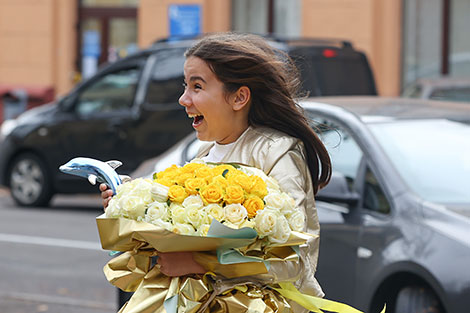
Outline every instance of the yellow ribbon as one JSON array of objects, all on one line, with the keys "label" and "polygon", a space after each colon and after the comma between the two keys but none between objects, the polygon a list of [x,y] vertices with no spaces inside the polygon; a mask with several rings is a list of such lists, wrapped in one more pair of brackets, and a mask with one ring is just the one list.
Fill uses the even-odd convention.
[{"label": "yellow ribbon", "polygon": [[[291,283],[279,283],[280,288],[272,288],[286,298],[294,301],[305,308],[313,312],[318,313],[324,313],[320,310],[324,310],[333,312],[344,313],[364,313],[348,305],[338,302],[308,295],[302,293]],[[381,313],[385,313],[386,307],[385,305],[381,312]]]}]

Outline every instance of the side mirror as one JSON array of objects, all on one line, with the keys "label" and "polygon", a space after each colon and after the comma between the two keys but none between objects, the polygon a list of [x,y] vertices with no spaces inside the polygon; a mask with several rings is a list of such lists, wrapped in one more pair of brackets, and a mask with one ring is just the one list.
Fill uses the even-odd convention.
[{"label": "side mirror", "polygon": [[360,198],[359,194],[353,191],[350,191],[346,177],[341,173],[333,171],[331,179],[328,185],[319,191],[315,197],[316,200],[327,202],[331,202],[342,203],[350,205],[354,205],[357,204]]}]

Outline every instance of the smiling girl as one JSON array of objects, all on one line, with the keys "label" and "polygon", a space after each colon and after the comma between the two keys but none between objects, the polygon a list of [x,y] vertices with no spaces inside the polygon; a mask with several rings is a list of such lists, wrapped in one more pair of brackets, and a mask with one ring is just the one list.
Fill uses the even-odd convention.
[{"label": "smiling girl", "polygon": [[[278,181],[282,189],[290,194],[305,214],[305,231],[319,236],[319,226],[314,198],[317,191],[328,183],[331,175],[331,164],[327,151],[295,101],[300,81],[295,66],[286,54],[271,47],[263,38],[254,35],[223,33],[205,37],[187,51],[184,67],[184,92],[178,101],[185,109],[200,140],[210,142],[200,150],[198,157],[210,162],[235,162],[257,167]],[[314,277],[318,255],[319,241],[317,236],[300,249],[300,261],[273,262],[267,274],[246,277],[244,281],[266,284],[284,281],[294,282],[302,293],[323,297],[323,292]],[[204,265],[194,261],[191,253],[164,253],[159,255],[158,261],[161,272],[168,276],[177,276],[205,272]],[[106,207],[113,192],[101,185],[104,206]],[[295,306],[296,311],[304,311],[300,307]]]}]

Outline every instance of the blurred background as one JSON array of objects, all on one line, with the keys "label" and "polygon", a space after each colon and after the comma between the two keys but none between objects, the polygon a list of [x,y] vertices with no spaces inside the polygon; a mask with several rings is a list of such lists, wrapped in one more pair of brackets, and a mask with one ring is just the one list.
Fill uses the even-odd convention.
[{"label": "blurred background", "polygon": [[[103,212],[96,187],[92,190],[85,180],[56,180],[72,178],[59,174],[56,167],[69,159],[99,146],[103,151],[91,156],[105,160],[116,158],[123,160],[128,175],[147,159],[161,153],[193,131],[184,112],[176,103],[181,83],[183,53],[188,43],[171,45],[176,39],[229,30],[255,33],[276,38],[315,38],[321,40],[286,43],[284,49],[290,52],[304,45],[322,57],[318,64],[326,64],[331,57],[353,62],[365,61],[362,67],[364,80],[357,79],[359,72],[344,74],[327,70],[325,76],[315,76],[319,85],[338,81],[342,76],[346,85],[336,85],[335,91],[329,94],[316,87],[311,91],[313,95],[338,95],[349,87],[349,94],[430,99],[470,102],[470,0],[397,0],[389,1],[367,0],[0,0],[0,189],[0,312],[16,313],[43,312],[116,312],[119,307],[117,290],[107,282],[101,268],[111,257],[101,249],[94,219]],[[336,209],[335,219],[356,221],[355,215],[348,213],[352,206],[349,202]],[[187,152],[188,143],[184,141],[165,158],[172,162],[187,161],[178,155]],[[425,111],[434,104],[416,102],[390,106],[398,113],[411,106]],[[357,250],[357,245],[351,250],[353,258],[368,258],[375,250]],[[158,160],[149,160],[137,175],[152,173]],[[469,170],[470,150],[451,155],[465,157],[461,169]],[[459,282],[458,296],[470,292],[470,282]],[[393,284],[395,294],[413,278],[400,276],[401,285]],[[74,194],[77,181],[92,195]],[[391,210],[380,223],[390,225],[395,211]],[[357,100],[371,108],[382,104],[373,100]],[[161,48],[173,48],[174,55],[158,55]],[[15,181],[18,187],[15,197],[11,197],[10,183]],[[369,86],[368,92],[359,92],[355,84]],[[455,116],[464,116],[468,109],[459,107]],[[342,224],[333,230],[334,243],[338,229],[351,229]],[[469,256],[467,249],[458,256],[462,261]],[[452,106],[448,103],[438,105],[443,112]],[[387,295],[389,285],[383,285],[380,291]],[[438,112],[437,118],[452,114]],[[171,130],[164,134],[158,126]],[[341,260],[343,256],[335,254],[334,259]],[[336,300],[350,300],[345,295]],[[466,239],[464,246],[469,249],[470,243]],[[390,241],[386,231],[384,242]],[[29,110],[35,113],[20,115]]]},{"label": "blurred background", "polygon": [[0,0],[0,92],[7,87],[37,87],[32,98],[58,96],[67,93],[80,78],[92,75],[98,66],[106,62],[111,62],[150,45],[156,39],[173,35],[191,34],[232,30],[264,34],[269,33],[283,36],[337,38],[350,40],[369,57],[372,68],[376,76],[379,95],[396,96],[418,79],[444,76],[470,76],[470,41],[468,37],[470,4],[467,0],[413,0],[391,1],[355,0],[201,0],[174,1],[170,0],[77,0],[62,1],[44,0]]}]

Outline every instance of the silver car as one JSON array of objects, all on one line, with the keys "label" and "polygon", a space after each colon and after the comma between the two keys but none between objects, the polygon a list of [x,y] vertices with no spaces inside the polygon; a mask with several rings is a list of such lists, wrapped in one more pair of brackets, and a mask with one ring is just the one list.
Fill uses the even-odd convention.
[{"label": "silver car", "polygon": [[[317,206],[321,227],[321,241],[317,277],[326,294],[326,298],[343,302],[367,312],[379,312],[386,302],[388,312],[405,313],[426,312],[453,313],[468,312],[470,305],[470,105],[411,99],[391,99],[375,97],[344,97],[340,98],[315,98],[302,102],[305,112],[313,121],[332,158],[334,174],[329,185],[317,194]],[[191,134],[164,154],[143,164],[133,177],[152,174],[173,164],[183,164],[194,157],[201,143]]]}]

